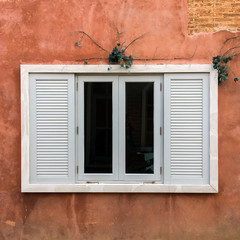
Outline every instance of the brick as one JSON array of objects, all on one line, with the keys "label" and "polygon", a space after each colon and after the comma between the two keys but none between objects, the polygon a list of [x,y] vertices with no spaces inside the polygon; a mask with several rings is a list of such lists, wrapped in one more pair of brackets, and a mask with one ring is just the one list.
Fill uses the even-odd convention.
[{"label": "brick", "polygon": [[232,31],[239,31],[240,21],[240,0],[217,0],[219,1],[213,0],[188,0],[188,19],[189,17],[188,33],[191,35],[201,32],[214,32],[218,30],[225,29]]}]

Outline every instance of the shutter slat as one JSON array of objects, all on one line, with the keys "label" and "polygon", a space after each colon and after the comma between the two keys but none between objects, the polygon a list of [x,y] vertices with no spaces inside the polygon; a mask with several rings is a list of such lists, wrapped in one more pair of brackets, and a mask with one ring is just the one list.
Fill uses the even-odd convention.
[{"label": "shutter slat", "polygon": [[66,163],[68,159],[67,158],[62,156],[61,157],[57,157],[53,156],[55,157],[41,157],[37,158],[39,159],[39,162],[43,162],[44,161],[48,162],[55,161],[57,162],[58,160],[61,161],[65,161],[66,159]]},{"label": "shutter slat", "polygon": [[43,160],[38,162],[38,165],[45,165],[43,166],[47,165],[58,164],[63,165],[67,165],[68,163],[67,162],[67,158],[66,161],[56,161],[52,160],[54,161],[44,160],[46,161]]},{"label": "shutter slat", "polygon": [[194,154],[190,153],[186,154],[174,154],[173,152],[172,157],[171,159],[176,160],[184,160],[188,161],[193,160],[199,160],[199,157],[201,161],[201,154]]},{"label": "shutter slat", "polygon": [[191,160],[187,161],[181,160],[172,160],[172,165],[189,165],[190,163],[191,167],[193,165],[202,165],[202,164],[201,160],[197,161],[193,160],[195,161]]}]

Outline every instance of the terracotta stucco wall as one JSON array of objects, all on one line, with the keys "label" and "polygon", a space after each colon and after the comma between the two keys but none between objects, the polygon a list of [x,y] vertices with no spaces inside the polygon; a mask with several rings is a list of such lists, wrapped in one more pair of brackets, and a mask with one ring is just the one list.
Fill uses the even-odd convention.
[{"label": "terracotta stucco wall", "polygon": [[[76,64],[73,60],[81,57],[100,56],[107,56],[84,38],[83,47],[78,48],[73,45],[78,39],[78,35],[69,33],[76,30],[85,30],[107,49],[112,49],[116,36],[112,21],[116,23],[120,30],[124,32],[123,37],[128,41],[145,32],[149,33],[129,49],[129,53],[142,57],[180,57],[189,57],[197,49],[193,58],[188,60],[153,62],[151,64],[211,63],[212,56],[217,54],[225,38],[237,34],[225,31],[188,36],[188,5],[187,0],[123,0],[116,1],[102,0],[30,0],[0,0],[0,240],[7,239],[37,240],[42,239],[88,239],[92,240],[145,239],[193,240],[198,239],[219,240],[240,239],[240,103],[240,83],[235,84],[231,78],[219,88],[219,179],[220,189],[218,194],[20,194],[20,185],[20,64]],[[236,73],[240,74],[239,66],[240,58],[238,57],[231,63],[231,67]],[[104,62],[89,62],[95,64]]]}]

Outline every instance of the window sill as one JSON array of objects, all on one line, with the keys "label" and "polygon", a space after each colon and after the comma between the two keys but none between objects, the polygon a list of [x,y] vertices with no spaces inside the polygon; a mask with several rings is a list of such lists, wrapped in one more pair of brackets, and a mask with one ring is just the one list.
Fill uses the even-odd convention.
[{"label": "window sill", "polygon": [[218,189],[212,185],[182,185],[158,184],[150,183],[128,184],[116,184],[94,183],[89,183],[87,184],[30,184],[22,185],[22,192],[41,192],[50,193],[50,192],[54,193],[63,192],[68,193],[72,192],[79,193],[217,193]]}]

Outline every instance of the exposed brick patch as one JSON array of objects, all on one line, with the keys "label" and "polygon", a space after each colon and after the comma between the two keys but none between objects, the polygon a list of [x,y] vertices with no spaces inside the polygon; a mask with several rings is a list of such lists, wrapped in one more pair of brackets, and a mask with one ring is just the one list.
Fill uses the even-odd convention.
[{"label": "exposed brick patch", "polygon": [[188,29],[188,34],[191,35],[201,32],[215,32],[219,30],[240,31],[240,0],[188,0],[188,16],[189,20]]}]

